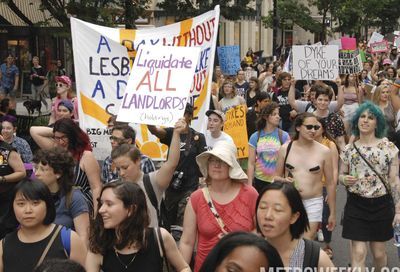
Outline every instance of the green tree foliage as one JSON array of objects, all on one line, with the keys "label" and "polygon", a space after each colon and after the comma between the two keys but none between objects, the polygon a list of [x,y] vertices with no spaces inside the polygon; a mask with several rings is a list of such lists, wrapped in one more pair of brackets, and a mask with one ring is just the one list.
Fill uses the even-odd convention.
[{"label": "green tree foliage", "polygon": [[165,0],[158,3],[157,6],[163,10],[166,16],[172,16],[178,21],[193,17],[213,9],[216,5],[220,5],[221,15],[225,18],[229,20],[238,20],[242,16],[248,16],[255,15],[255,10],[248,5],[251,3],[255,3],[255,0],[235,0],[233,4],[231,4],[231,1],[223,0],[202,0],[196,1],[195,5],[192,0]]},{"label": "green tree foliage", "polygon": [[[311,12],[309,8],[297,0],[277,0],[277,19],[279,23],[279,27],[282,29],[287,28],[291,28],[295,23],[302,28],[313,33],[319,32],[321,31],[321,27],[320,23],[315,20],[311,17]],[[267,16],[263,17],[263,23],[265,27],[269,28],[273,28],[273,11],[271,10]]]},{"label": "green tree foliage", "polygon": [[380,32],[384,34],[390,33],[398,29],[399,25],[398,21],[400,17],[400,6],[398,0],[340,0],[341,4],[335,9],[334,14],[340,25],[334,30],[359,37],[362,29],[368,29],[368,27],[378,27]]},{"label": "green tree foliage", "polygon": [[64,27],[69,28],[69,17],[71,15],[83,20],[94,23],[107,26],[113,26],[119,24],[125,24],[129,28],[136,28],[134,21],[144,14],[151,0],[72,0],[68,1],[60,0],[41,0],[42,7],[50,11],[53,17],[62,23]]}]

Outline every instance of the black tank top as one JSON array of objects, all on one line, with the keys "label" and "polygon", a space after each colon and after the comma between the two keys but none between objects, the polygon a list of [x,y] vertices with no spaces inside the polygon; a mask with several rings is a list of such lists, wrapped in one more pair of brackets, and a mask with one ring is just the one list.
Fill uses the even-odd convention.
[{"label": "black tank top", "polygon": [[[29,243],[25,243],[20,241],[17,235],[17,231],[10,233],[4,238],[3,249],[3,258],[4,272],[28,272],[33,271],[39,260],[42,254],[53,234],[57,228],[56,224],[51,233],[45,238],[37,242]],[[57,236],[49,250],[44,260],[53,259],[67,259],[67,257],[62,243],[60,231]]]},{"label": "black tank top", "polygon": [[107,251],[103,258],[103,262],[102,269],[105,272],[132,272],[136,271],[157,272],[162,272],[162,261],[159,250],[158,244],[153,229],[149,228],[146,232],[146,237],[147,247],[140,249],[137,253],[131,254],[126,255],[118,253],[118,259],[114,249],[108,250]]},{"label": "black tank top", "polygon": [[[9,164],[9,156],[11,152],[16,150],[10,145],[3,141],[0,141],[0,176],[3,176],[8,175],[13,173],[14,171]],[[12,192],[13,187],[17,184],[14,182],[7,182],[5,183],[0,183],[0,191],[1,193],[8,192]]]}]

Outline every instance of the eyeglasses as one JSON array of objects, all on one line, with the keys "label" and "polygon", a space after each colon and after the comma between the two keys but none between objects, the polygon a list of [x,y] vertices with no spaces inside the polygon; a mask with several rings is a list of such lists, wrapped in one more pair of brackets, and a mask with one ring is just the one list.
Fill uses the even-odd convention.
[{"label": "eyeglasses", "polygon": [[58,87],[62,87],[66,84],[60,83],[56,83],[55,86]]},{"label": "eyeglasses", "polygon": [[113,141],[119,143],[123,143],[127,141],[127,139],[123,138],[119,138],[115,136],[111,136],[109,137],[110,141]]},{"label": "eyeglasses", "polygon": [[67,138],[67,136],[53,136],[54,141],[59,142],[66,142]]},{"label": "eyeglasses", "polygon": [[305,126],[307,130],[312,130],[310,129],[318,130],[322,127],[318,125],[302,125]]}]

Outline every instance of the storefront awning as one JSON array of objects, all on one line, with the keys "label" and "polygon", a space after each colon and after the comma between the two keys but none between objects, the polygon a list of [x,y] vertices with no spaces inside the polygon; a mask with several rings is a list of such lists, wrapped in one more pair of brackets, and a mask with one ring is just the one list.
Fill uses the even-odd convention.
[{"label": "storefront awning", "polygon": [[12,26],[26,26],[39,25],[42,27],[60,27],[62,26],[60,22],[51,16],[50,12],[46,9],[41,9],[41,0],[13,0],[8,3],[0,2],[0,16]]}]

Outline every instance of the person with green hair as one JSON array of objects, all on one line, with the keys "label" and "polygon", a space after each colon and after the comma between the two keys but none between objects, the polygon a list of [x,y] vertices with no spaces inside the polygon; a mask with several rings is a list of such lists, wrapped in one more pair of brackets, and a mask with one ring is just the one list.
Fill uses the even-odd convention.
[{"label": "person with green hair", "polygon": [[352,120],[352,134],[360,139],[346,146],[340,155],[341,161],[339,180],[347,189],[347,200],[344,212],[342,237],[350,240],[351,264],[352,268],[365,270],[365,261],[367,253],[367,243],[369,243],[375,267],[378,271],[382,268],[387,266],[387,258],[385,242],[393,238],[393,225],[400,224],[400,199],[399,195],[400,189],[398,151],[397,147],[386,138],[386,121],[383,113],[379,107],[370,102],[364,102],[357,110]]}]

